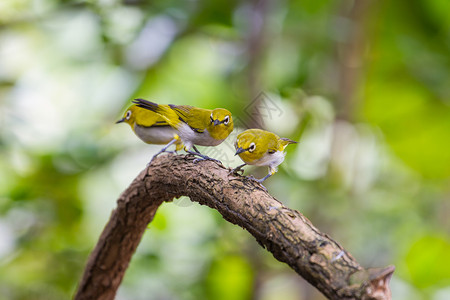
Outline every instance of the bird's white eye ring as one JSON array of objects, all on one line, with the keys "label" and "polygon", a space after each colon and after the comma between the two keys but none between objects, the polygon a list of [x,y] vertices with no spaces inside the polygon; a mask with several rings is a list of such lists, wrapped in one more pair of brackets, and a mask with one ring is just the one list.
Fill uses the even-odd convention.
[{"label": "bird's white eye ring", "polygon": [[252,142],[249,147],[248,150],[249,152],[253,152],[255,150],[256,146],[254,142]]},{"label": "bird's white eye ring", "polygon": [[129,120],[131,116],[132,112],[130,110],[128,112],[127,110],[126,116],[125,118],[127,119],[125,120]]},{"label": "bird's white eye ring", "polygon": [[230,119],[228,115],[226,116],[225,117],[223,123],[226,125],[228,125]]}]

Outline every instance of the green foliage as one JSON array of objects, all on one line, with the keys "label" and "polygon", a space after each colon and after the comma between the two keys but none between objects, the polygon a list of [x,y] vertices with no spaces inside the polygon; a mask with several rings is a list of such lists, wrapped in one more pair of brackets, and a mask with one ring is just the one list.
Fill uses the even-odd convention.
[{"label": "green foliage", "polygon": [[413,243],[413,244],[406,256],[405,260],[413,283],[420,288],[426,288],[434,286],[444,286],[450,284],[450,270],[447,268],[443,268],[442,265],[448,266],[450,263],[450,259],[448,255],[450,248],[450,242],[446,236],[429,235],[422,237]]},{"label": "green foliage", "polygon": [[213,261],[206,277],[206,291],[207,299],[236,299],[238,300],[251,299],[253,286],[253,271],[251,265],[243,258],[239,256],[227,256],[219,257]]}]

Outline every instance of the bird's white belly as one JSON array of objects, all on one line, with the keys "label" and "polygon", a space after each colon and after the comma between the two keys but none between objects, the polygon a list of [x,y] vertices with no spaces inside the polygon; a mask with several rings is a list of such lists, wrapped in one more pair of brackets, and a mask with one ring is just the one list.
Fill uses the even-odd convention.
[{"label": "bird's white belly", "polygon": [[147,143],[154,144],[166,144],[170,142],[174,137],[176,130],[169,126],[142,127],[136,124],[134,128],[137,136],[142,140]]},{"label": "bird's white belly", "polygon": [[184,123],[183,123],[178,127],[180,137],[183,142],[188,149],[192,147],[193,145],[206,146],[216,146],[220,144],[224,140],[219,140],[212,138],[207,130],[206,129],[203,133],[199,133],[192,130],[190,126]]},{"label": "bird's white belly", "polygon": [[285,157],[285,153],[282,151],[276,151],[275,153],[271,154],[267,154],[265,155],[260,159],[253,163],[251,164],[258,166],[269,166],[273,168],[275,168],[283,162]]}]

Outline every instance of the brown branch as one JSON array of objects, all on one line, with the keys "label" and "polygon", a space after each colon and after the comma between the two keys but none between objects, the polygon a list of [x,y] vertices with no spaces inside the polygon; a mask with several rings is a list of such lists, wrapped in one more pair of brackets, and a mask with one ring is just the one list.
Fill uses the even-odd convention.
[{"label": "brown branch", "polygon": [[229,170],[209,161],[194,163],[190,157],[181,155],[162,155],[152,161],[151,165],[138,176],[117,201],[117,207],[113,212],[88,262],[74,299],[113,299],[131,259],[149,222],[153,219],[157,209],[162,203],[183,195],[189,196],[191,200],[210,207],[220,212],[225,219],[244,228],[253,235],[260,244],[273,254],[276,259],[287,264],[330,299],[390,299],[389,281],[394,269],[393,265],[383,269],[363,269],[351,255],[336,242],[313,226],[309,220],[299,212],[288,208],[271,196],[254,181],[241,176],[229,175]]}]

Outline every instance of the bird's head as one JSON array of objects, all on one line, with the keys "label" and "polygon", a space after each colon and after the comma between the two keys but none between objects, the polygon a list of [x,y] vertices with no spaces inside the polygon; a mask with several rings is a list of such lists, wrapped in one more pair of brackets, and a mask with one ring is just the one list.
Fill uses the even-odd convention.
[{"label": "bird's head", "polygon": [[262,130],[256,129],[250,129],[243,132],[238,135],[235,143],[235,147],[236,151],[235,155],[239,155],[241,159],[245,162],[250,164],[262,158],[266,155],[271,155],[277,151],[277,136],[270,132]]},{"label": "bird's head", "polygon": [[216,139],[221,140],[225,139],[233,130],[234,126],[231,114],[228,110],[222,108],[219,108],[212,110],[209,119],[208,130],[211,136]]},{"label": "bird's head", "polygon": [[136,114],[137,116],[139,110],[142,110],[136,105],[132,105],[126,110],[122,118],[116,122],[116,124],[124,122],[130,125],[131,127],[135,122],[136,118]]}]

